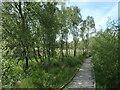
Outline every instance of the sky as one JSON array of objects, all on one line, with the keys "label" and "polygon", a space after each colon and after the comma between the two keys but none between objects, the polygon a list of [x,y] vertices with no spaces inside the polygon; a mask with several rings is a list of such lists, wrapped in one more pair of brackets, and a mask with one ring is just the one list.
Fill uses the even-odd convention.
[{"label": "sky", "polygon": [[[81,11],[82,17],[84,19],[86,19],[87,16],[93,16],[95,22],[95,26],[97,30],[97,31],[101,29],[101,28],[104,29],[106,28],[106,23],[108,20],[108,18],[111,18],[113,20],[118,20],[118,2],[67,2],[66,5],[69,6],[78,6]],[[72,36],[70,36],[68,41],[71,42],[72,40]]]},{"label": "sky", "polygon": [[84,19],[86,19],[87,16],[93,16],[96,26],[97,29],[99,29],[99,25],[101,25],[104,29],[106,25],[106,23],[109,17],[113,20],[118,20],[118,3],[116,2],[69,2],[65,4],[68,6],[78,6],[81,11],[82,17]]}]

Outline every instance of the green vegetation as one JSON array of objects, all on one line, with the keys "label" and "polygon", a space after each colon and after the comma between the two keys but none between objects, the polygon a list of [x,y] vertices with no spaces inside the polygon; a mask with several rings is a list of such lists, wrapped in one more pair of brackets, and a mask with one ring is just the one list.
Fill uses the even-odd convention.
[{"label": "green vegetation", "polygon": [[[4,2],[2,10],[2,27],[0,27],[2,31],[2,40],[0,44],[2,44],[2,84],[3,88],[59,88],[63,85],[68,82],[68,81],[75,73],[80,67],[86,57],[93,56],[93,62],[95,73],[96,85],[97,89],[102,89],[100,90],[111,88],[117,88],[119,83],[118,76],[118,53],[120,52],[118,42],[118,35],[119,37],[118,27],[117,23],[113,21],[108,23],[108,27],[104,30],[98,31],[95,28],[95,24],[93,16],[87,16],[86,20],[83,20],[80,9],[76,6],[72,6],[66,7],[65,3],[51,2]],[[68,39],[72,34],[73,38],[73,41],[69,42]],[[1,35],[1,30],[0,33]]]},{"label": "green vegetation", "polygon": [[[22,62],[21,61],[19,65],[17,65],[15,60],[5,60],[4,65],[2,68],[3,72],[2,83],[6,86],[2,86],[5,88],[9,87],[14,88],[12,87],[23,88],[46,88],[44,87],[53,88],[59,88],[63,85],[75,74],[76,70],[78,70],[80,66],[85,58],[86,57],[80,56],[75,56],[77,57],[69,56],[65,58],[64,61],[59,61],[57,57],[51,58],[51,63],[47,64],[45,63],[44,65],[36,63],[35,60],[29,61],[29,69],[24,73],[21,66],[22,64]],[[20,86],[17,86],[17,82],[20,81],[21,81],[20,84],[21,82]]]},{"label": "green vegetation", "polygon": [[93,61],[95,73],[96,81],[96,85],[97,89],[101,89],[101,90],[105,89],[109,90],[113,88],[119,88],[118,85],[119,82],[120,84],[120,80],[117,78],[119,77],[118,74],[119,73],[118,66],[118,50],[119,52],[118,47],[119,43],[118,42],[118,27],[117,23],[113,22],[115,21],[110,21],[109,20],[108,25],[105,31],[99,31],[96,35],[96,36],[93,41],[94,41],[92,51],[93,49],[93,54],[94,58]]},{"label": "green vegetation", "polygon": [[[2,17],[2,46],[3,50],[2,69],[3,73],[2,78],[2,82],[3,88],[12,88],[16,87],[23,88],[35,88],[46,87],[51,88],[56,87],[54,88],[59,88],[70,80],[70,78],[74,75],[76,71],[80,66],[85,58],[87,54],[87,51],[83,50],[77,46],[80,44],[80,32],[81,28],[78,28],[78,25],[83,22],[79,8],[75,6],[67,7],[66,8],[65,3],[35,2],[14,2],[8,3],[10,2],[5,2],[4,4],[3,2]],[[89,25],[88,26],[83,28],[94,28],[95,23],[94,25],[94,20],[91,16],[90,18],[92,19],[87,19],[85,23]],[[74,36],[74,40],[70,43],[68,42],[68,38],[69,34],[73,35]],[[82,48],[86,49],[89,48],[84,46],[88,41],[86,40],[87,41],[83,43]],[[83,31],[82,36],[84,37],[84,41],[85,41],[85,34]],[[57,6],[58,4],[60,7],[59,9]],[[88,23],[86,22],[93,22],[93,23]]]}]

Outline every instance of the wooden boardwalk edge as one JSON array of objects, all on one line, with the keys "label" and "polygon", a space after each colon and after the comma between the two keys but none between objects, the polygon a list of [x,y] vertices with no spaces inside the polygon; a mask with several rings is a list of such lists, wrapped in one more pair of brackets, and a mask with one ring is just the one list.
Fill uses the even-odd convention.
[{"label": "wooden boardwalk edge", "polygon": [[[78,70],[77,68],[77,70],[74,75],[73,75],[71,79],[69,79],[69,81],[62,86],[59,90],[63,90],[73,79],[77,74],[79,71],[81,67],[81,65]],[[95,76],[93,65],[93,62],[92,65],[92,74],[94,81],[95,81]],[[94,90],[96,87],[96,82],[95,82],[94,83]],[[86,58],[85,60],[89,58],[91,57]],[[83,63],[84,63],[84,62],[83,61]]]},{"label": "wooden boardwalk edge", "polygon": [[77,70],[71,79],[69,79],[69,81],[62,86],[59,90],[61,90],[65,88],[73,79],[79,71],[80,68],[78,69]]},{"label": "wooden boardwalk edge", "polygon": [[[96,84],[95,77],[94,66],[92,62],[92,75],[95,82],[94,83],[94,88],[96,88]],[[93,58],[93,57],[92,56],[92,58]]]}]

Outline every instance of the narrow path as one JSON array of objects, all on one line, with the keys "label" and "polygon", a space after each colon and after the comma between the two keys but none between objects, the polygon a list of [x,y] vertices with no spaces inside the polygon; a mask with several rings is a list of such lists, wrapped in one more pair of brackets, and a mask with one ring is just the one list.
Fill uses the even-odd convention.
[{"label": "narrow path", "polygon": [[81,67],[81,68],[73,79],[63,90],[70,90],[68,89],[72,90],[73,87],[73,89],[76,88],[80,88],[78,89],[82,88],[81,89],[85,88],[89,88],[94,89],[94,84],[95,82],[92,73],[93,75],[92,62],[91,64],[92,57],[88,57],[90,58],[86,59]]}]

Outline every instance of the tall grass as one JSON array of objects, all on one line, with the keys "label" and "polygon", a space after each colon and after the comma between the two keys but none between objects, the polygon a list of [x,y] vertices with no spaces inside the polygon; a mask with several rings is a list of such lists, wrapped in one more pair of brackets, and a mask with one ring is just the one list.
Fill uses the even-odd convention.
[{"label": "tall grass", "polygon": [[[69,80],[75,73],[78,68],[80,68],[81,65],[85,57],[84,57],[81,55],[77,55],[76,57],[70,56],[64,57],[64,60],[62,61],[57,57],[51,58],[51,62],[49,63],[39,64],[41,63],[36,63],[34,59],[31,61],[29,61],[29,68],[25,74],[22,70],[21,64],[22,66],[22,62],[21,62],[17,65],[15,60],[10,60],[12,61],[6,60],[6,65],[5,63],[4,61],[5,66],[2,68],[5,69],[5,71],[2,71],[7,73],[4,73],[3,80],[3,87],[13,87],[12,83],[15,82],[19,81],[21,82],[19,86],[16,87],[19,88],[59,88],[69,81]],[[10,69],[7,69],[6,67],[8,63],[8,62],[12,63],[10,67]],[[10,70],[9,72],[7,71],[6,70]]]}]

